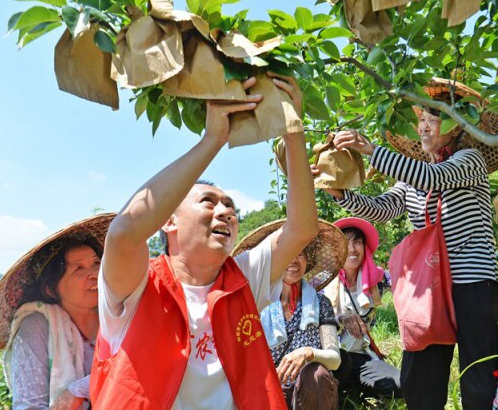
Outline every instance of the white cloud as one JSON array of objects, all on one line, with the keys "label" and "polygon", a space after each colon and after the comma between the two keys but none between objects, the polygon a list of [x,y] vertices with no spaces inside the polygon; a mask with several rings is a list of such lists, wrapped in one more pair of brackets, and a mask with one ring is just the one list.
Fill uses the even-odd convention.
[{"label": "white cloud", "polygon": [[223,190],[234,200],[236,207],[240,209],[241,215],[245,215],[247,213],[254,210],[260,210],[264,208],[264,201],[253,198],[245,193],[241,191],[234,189],[227,189]]},{"label": "white cloud", "polygon": [[0,274],[5,273],[22,255],[28,251],[41,240],[52,232],[44,224],[41,220],[31,219],[22,219],[7,215],[0,215]]},{"label": "white cloud", "polygon": [[91,179],[97,182],[101,182],[106,181],[107,177],[105,175],[101,174],[96,171],[93,170],[88,173],[88,174]]}]

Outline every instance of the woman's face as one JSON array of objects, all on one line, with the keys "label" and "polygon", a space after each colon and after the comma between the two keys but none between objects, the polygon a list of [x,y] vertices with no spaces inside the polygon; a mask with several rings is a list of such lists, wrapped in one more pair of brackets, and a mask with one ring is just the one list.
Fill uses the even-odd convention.
[{"label": "woman's face", "polygon": [[346,261],[344,265],[344,269],[350,271],[354,270],[358,271],[363,262],[365,253],[365,246],[362,238],[355,238],[352,236],[347,236],[348,248],[348,255]]},{"label": "woman's face", "polygon": [[429,154],[433,154],[440,150],[443,147],[449,144],[454,134],[450,133],[443,135],[440,134],[441,122],[442,122],[441,117],[435,116],[424,110],[423,109],[419,116],[418,127],[418,135],[420,136],[422,144],[422,149]]},{"label": "woman's face", "polygon": [[64,274],[57,284],[57,289],[61,302],[62,307],[67,310],[73,308],[95,308],[98,304],[97,277],[100,266],[100,259],[93,249],[87,245],[81,245],[67,251],[65,255],[66,267]]},{"label": "woman's face", "polygon": [[303,250],[293,261],[289,264],[284,273],[283,280],[289,284],[293,284],[299,282],[303,277],[306,271],[307,259]]}]

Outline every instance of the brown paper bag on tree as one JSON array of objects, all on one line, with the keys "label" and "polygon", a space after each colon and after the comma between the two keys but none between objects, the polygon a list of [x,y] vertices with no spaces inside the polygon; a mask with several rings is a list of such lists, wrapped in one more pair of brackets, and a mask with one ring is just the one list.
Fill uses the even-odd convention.
[{"label": "brown paper bag on tree", "polygon": [[465,21],[480,10],[481,0],[444,0],[442,12],[441,17],[448,20],[448,26],[450,27],[458,25]]},{"label": "brown paper bag on tree", "polygon": [[290,133],[301,132],[304,130],[302,122],[296,111],[288,94],[276,87],[270,78],[264,72],[256,75],[257,81],[256,85],[249,90],[250,94],[260,94],[264,97],[253,112],[236,113],[232,115],[230,124],[229,143],[230,148],[237,146],[253,144]]},{"label": "brown paper bag on tree", "polygon": [[372,8],[374,12],[378,12],[377,11],[395,7],[399,7],[404,6],[408,3],[414,0],[371,0],[372,4]]},{"label": "brown paper bag on tree", "polygon": [[89,29],[80,34],[77,38],[73,40],[70,32],[66,30],[58,42],[55,49],[54,67],[59,89],[88,100],[106,105],[115,109],[119,109],[119,98],[116,84],[110,77],[112,54],[101,51],[94,42],[94,36],[98,29],[98,25],[92,25]]},{"label": "brown paper bag on tree", "polygon": [[228,35],[221,34],[217,40],[217,48],[226,56],[237,59],[244,59],[248,57],[254,57],[269,51],[277,47],[281,44],[281,37],[279,36],[272,38],[268,40],[255,43],[252,42],[246,37],[240,33],[236,32],[230,32]]},{"label": "brown paper bag on tree", "polygon": [[162,83],[163,93],[167,95],[190,98],[203,99],[215,99],[237,101],[245,101],[247,98],[245,91],[240,81],[234,80],[226,82],[223,65],[218,54],[213,45],[209,44],[198,34],[189,31],[186,35],[184,54],[185,52],[185,63],[183,69],[176,75]]},{"label": "brown paper bag on tree", "polygon": [[363,160],[361,154],[354,150],[348,149],[338,151],[333,145],[332,140],[333,136],[329,136],[325,144],[321,143],[315,145],[313,148],[315,155],[315,164],[321,172],[314,180],[315,189],[349,189],[362,186],[365,179],[365,170]]},{"label": "brown paper bag on tree", "polygon": [[276,158],[276,161],[279,168],[286,176],[287,174],[287,168],[286,157],[285,144],[283,139],[281,138],[278,142],[274,149]]},{"label": "brown paper bag on tree", "polygon": [[122,30],[118,35],[116,43],[117,53],[113,55],[111,76],[124,87],[132,88],[149,86],[161,83],[181,71],[184,65],[183,48],[181,33],[174,21],[164,21],[154,20],[150,15],[141,18]]},{"label": "brown paper bag on tree", "polygon": [[392,34],[392,24],[385,10],[374,12],[372,6],[372,2],[369,0],[344,0],[344,3],[346,18],[351,29],[364,43],[371,44],[379,43],[388,36]]}]

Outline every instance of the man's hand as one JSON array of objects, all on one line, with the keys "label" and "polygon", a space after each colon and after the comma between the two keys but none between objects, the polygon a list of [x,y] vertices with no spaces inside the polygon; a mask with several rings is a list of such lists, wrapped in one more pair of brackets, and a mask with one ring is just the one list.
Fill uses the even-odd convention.
[{"label": "man's hand", "polygon": [[354,314],[339,315],[338,319],[339,321],[351,335],[358,339],[362,338],[363,336],[367,334],[367,328],[365,324],[359,315]]},{"label": "man's hand", "polygon": [[[213,139],[221,146],[227,143],[229,132],[229,115],[236,112],[254,110],[258,104],[262,99],[262,95],[247,95],[247,102],[230,103],[213,100],[207,102],[207,106],[206,129],[205,138]],[[251,77],[243,83],[244,89],[247,90],[256,84],[256,77]]]},{"label": "man's hand", "polygon": [[342,150],[345,148],[350,148],[355,150],[365,155],[372,155],[376,145],[372,143],[359,133],[355,130],[349,129],[351,130],[341,131],[336,134],[333,141],[334,145],[338,150]]},{"label": "man's hand", "polygon": [[291,383],[295,381],[304,365],[311,361],[314,357],[313,351],[311,347],[302,347],[295,350],[285,355],[277,369],[277,374],[281,383],[285,383],[289,381]]},{"label": "man's hand", "polygon": [[288,93],[293,103],[295,109],[299,117],[302,118],[302,103],[303,97],[302,92],[299,87],[297,80],[293,77],[289,76],[284,76],[268,71],[267,75],[272,78],[273,83],[279,88]]}]

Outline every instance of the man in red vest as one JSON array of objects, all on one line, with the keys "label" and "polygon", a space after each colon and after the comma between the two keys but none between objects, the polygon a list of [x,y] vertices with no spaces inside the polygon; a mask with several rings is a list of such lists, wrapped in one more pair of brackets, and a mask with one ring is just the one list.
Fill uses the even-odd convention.
[{"label": "man in red vest", "polygon": [[[166,167],[148,181],[134,194],[111,224],[107,237],[99,281],[99,309],[101,325],[91,377],[91,399],[93,409],[285,409],[286,405],[257,313],[280,295],[282,274],[287,266],[318,232],[317,214],[312,177],[310,173],[303,133],[285,135],[288,177],[287,222],[257,247],[234,258],[229,257],[236,240],[238,225],[234,204],[231,198],[219,188],[197,180],[229,138],[230,113],[253,110],[262,98],[258,95],[248,95],[248,103],[207,102],[206,134],[190,151]],[[301,113],[302,95],[295,79],[270,73],[275,85],[289,94],[297,110]],[[159,229],[166,240],[166,254],[149,262],[147,240]],[[254,85],[256,80],[252,78],[243,83],[246,89]]]}]

